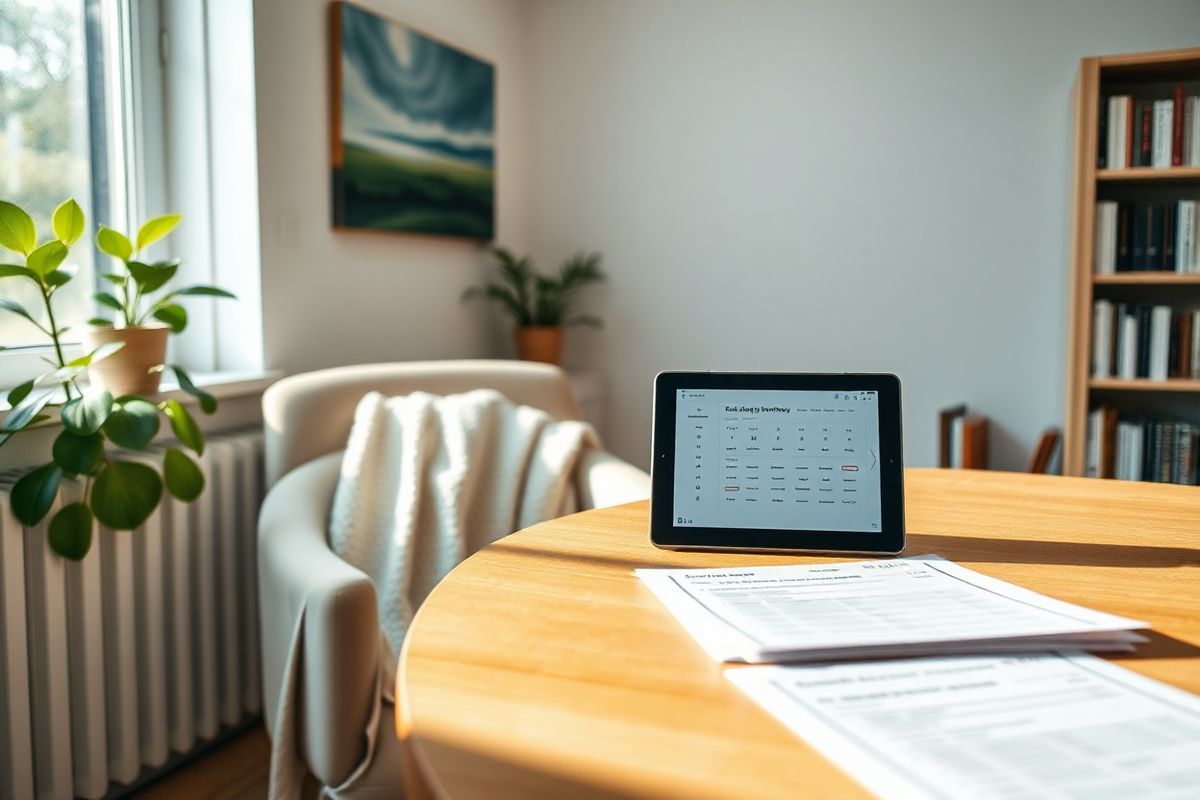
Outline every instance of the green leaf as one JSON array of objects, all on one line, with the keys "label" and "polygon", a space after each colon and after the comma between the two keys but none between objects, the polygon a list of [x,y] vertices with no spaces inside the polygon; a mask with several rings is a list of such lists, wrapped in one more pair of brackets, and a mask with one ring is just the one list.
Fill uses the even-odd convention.
[{"label": "green leaf", "polygon": [[48,391],[37,394],[29,394],[9,412],[3,426],[4,431],[13,432],[24,428],[32,423],[34,419],[51,400],[54,392]]},{"label": "green leaf", "polygon": [[157,411],[153,405],[147,401],[133,396],[126,396],[116,400],[108,417],[102,427],[104,433],[110,441],[123,448],[133,450],[141,450],[147,447],[159,431],[160,423]]},{"label": "green leaf", "polygon": [[196,386],[188,374],[180,367],[176,365],[170,365],[167,367],[173,371],[181,390],[197,399],[200,407],[205,414],[212,414],[216,409],[218,404],[216,399],[212,395]]},{"label": "green leaf", "polygon": [[59,555],[70,560],[78,561],[84,558],[90,549],[93,532],[93,516],[89,507],[84,502],[74,502],[66,505],[57,512],[51,521],[48,533],[48,542],[52,550]]},{"label": "green leaf", "polygon": [[0,297],[0,308],[19,315],[40,328],[41,327],[26,308],[19,303],[8,298]]},{"label": "green leaf", "polygon": [[29,253],[27,257],[27,267],[38,275],[44,276],[55,270],[65,259],[68,253],[68,249],[62,242],[55,239],[47,242]]},{"label": "green leaf", "polygon": [[75,277],[79,269],[77,264],[66,265],[54,270],[45,276],[45,281],[49,286],[56,287],[61,286],[65,284]]},{"label": "green leaf", "polygon": [[104,438],[98,433],[81,436],[64,429],[56,438],[52,447],[53,461],[67,474],[92,474],[100,467],[104,457]]},{"label": "green leaf", "polygon": [[26,267],[13,264],[0,264],[0,278],[19,276],[30,278],[34,280],[38,280],[38,275]]},{"label": "green leaf", "polygon": [[230,299],[237,299],[235,294],[221,288],[207,285],[195,285],[172,291],[169,296],[175,296],[179,295],[188,296],[207,296]]},{"label": "green leaf", "polygon": [[85,367],[100,361],[118,351],[125,346],[125,342],[107,342],[85,355],[69,361],[66,366],[71,367]]},{"label": "green leaf", "polygon": [[101,292],[92,295],[96,302],[111,309],[121,311],[123,307],[120,301],[111,294]]},{"label": "green leaf", "polygon": [[132,277],[144,293],[152,292],[160,288],[174,276],[180,263],[176,261],[161,262],[150,264],[137,261],[128,261],[127,266]]},{"label": "green leaf", "polygon": [[139,251],[168,234],[180,222],[181,214],[169,214],[150,219],[142,225],[137,234],[137,247]]},{"label": "green leaf", "polygon": [[175,436],[198,455],[203,455],[205,442],[203,434],[193,418],[186,409],[178,400],[168,399],[160,405],[170,422]]},{"label": "green leaf", "polygon": [[113,327],[113,321],[98,317],[94,317],[87,320],[87,324],[99,327]]},{"label": "green leaf", "polygon": [[9,202],[0,201],[0,245],[8,249],[27,255],[36,247],[36,229],[32,219],[23,209]]},{"label": "green leaf", "polygon": [[113,398],[110,392],[102,391],[98,393],[91,393],[71,400],[64,405],[61,411],[61,418],[64,426],[68,431],[80,435],[89,435],[97,432],[104,425],[113,409]]},{"label": "green leaf", "polygon": [[34,387],[35,381],[30,380],[12,389],[8,394],[7,401],[10,407],[15,407],[26,397],[27,397]]},{"label": "green leaf", "polygon": [[91,495],[91,507],[100,523],[115,530],[132,530],[138,528],[156,508],[162,496],[162,480],[153,468],[140,463],[124,461],[108,461],[102,467],[93,484]]},{"label": "green leaf", "polygon": [[14,515],[26,526],[32,526],[40,522],[49,510],[58,491],[62,476],[62,471],[56,464],[46,464],[23,476],[11,489],[11,504]]},{"label": "green leaf", "polygon": [[127,276],[116,273],[102,273],[101,277],[113,284],[120,287],[124,287],[127,281]]},{"label": "green leaf", "polygon": [[97,245],[102,251],[123,261],[128,260],[133,251],[132,245],[127,237],[119,232],[102,225],[97,233],[96,240]]},{"label": "green leaf", "polygon": [[74,244],[80,237],[84,231],[85,219],[81,208],[74,199],[68,199],[58,206],[52,217],[52,227],[57,238],[68,246]]},{"label": "green leaf", "polygon": [[186,502],[190,502],[196,499],[203,492],[205,481],[203,473],[191,458],[177,448],[167,448],[164,459],[164,477],[167,490],[175,497]]},{"label": "green leaf", "polygon": [[181,332],[186,328],[188,317],[186,310],[182,306],[175,304],[169,304],[156,308],[151,315],[156,319],[168,325],[173,333],[177,334]]}]

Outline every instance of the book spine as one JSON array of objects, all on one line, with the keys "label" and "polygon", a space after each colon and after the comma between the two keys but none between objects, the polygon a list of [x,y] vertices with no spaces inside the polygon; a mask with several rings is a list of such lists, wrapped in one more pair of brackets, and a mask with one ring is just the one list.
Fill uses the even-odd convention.
[{"label": "book spine", "polygon": [[1152,311],[1151,320],[1151,342],[1149,360],[1149,372],[1148,377],[1152,380],[1166,380],[1168,376],[1169,350],[1171,311],[1169,306],[1155,306]]},{"label": "book spine", "polygon": [[1102,443],[1100,461],[1100,478],[1112,479],[1116,477],[1117,424],[1118,416],[1116,408],[1112,406],[1103,406],[1102,411]]},{"label": "book spine", "polygon": [[1192,200],[1183,200],[1178,203],[1178,218],[1174,268],[1177,273],[1188,273],[1194,271],[1195,267],[1196,246],[1195,242],[1196,226],[1196,202]]},{"label": "book spine", "polygon": [[1144,270],[1161,270],[1165,223],[1165,205],[1161,203],[1152,203],[1147,206],[1147,227],[1145,243],[1143,267]]},{"label": "book spine", "polygon": [[1113,307],[1111,302],[1106,300],[1099,300],[1094,303],[1093,316],[1092,367],[1091,373],[1094,378],[1103,379],[1111,377],[1111,358],[1110,345],[1112,333],[1112,321]]},{"label": "book spine", "polygon": [[1133,100],[1133,111],[1135,122],[1132,131],[1132,151],[1133,155],[1131,166],[1136,167],[1149,165],[1152,120],[1151,115],[1151,105],[1149,101]]},{"label": "book spine", "polygon": [[1122,317],[1121,357],[1119,378],[1132,379],[1138,376],[1138,360],[1139,344],[1138,340],[1139,328],[1138,318],[1127,310]]},{"label": "book spine", "polygon": [[1184,108],[1186,98],[1185,87],[1180,84],[1173,86],[1172,102],[1171,149],[1171,166],[1181,166],[1183,162]]},{"label": "book spine", "polygon": [[1196,310],[1192,312],[1193,320],[1192,324],[1191,377],[1193,378],[1200,379],[1200,310]]},{"label": "book spine", "polygon": [[1147,241],[1150,226],[1149,221],[1151,210],[1149,205],[1138,205],[1133,208],[1133,219],[1130,256],[1131,270],[1142,271],[1146,269],[1147,259],[1146,260]]},{"label": "book spine", "polygon": [[1191,365],[1192,361],[1193,327],[1194,315],[1189,311],[1182,311],[1175,314],[1178,330],[1178,346],[1177,359],[1173,363],[1177,377],[1186,379],[1192,377]]},{"label": "book spine", "polygon": [[1152,145],[1153,159],[1152,166],[1156,168],[1166,168],[1171,166],[1171,150],[1172,114],[1173,106],[1170,100],[1154,101],[1153,110],[1153,122]]},{"label": "book spine", "polygon": [[1150,350],[1150,334],[1151,308],[1146,305],[1140,305],[1137,310],[1138,324],[1138,333],[1137,338],[1138,344],[1137,377],[1142,378],[1149,378]]},{"label": "book spine", "polygon": [[1096,204],[1094,248],[1094,270],[1096,274],[1111,274],[1115,271],[1116,253],[1116,203],[1111,201],[1103,201]]},{"label": "book spine", "polygon": [[1171,469],[1174,458],[1175,432],[1176,424],[1172,421],[1161,423],[1161,430],[1159,438],[1158,482],[1171,483]]},{"label": "book spine", "polygon": [[1187,99],[1185,111],[1185,129],[1186,147],[1188,156],[1186,162],[1188,166],[1200,166],[1200,96],[1192,96]]},{"label": "book spine", "polygon": [[1108,163],[1108,132],[1109,100],[1107,96],[1101,95],[1099,105],[1097,131],[1097,159],[1096,163],[1097,169],[1105,169]]},{"label": "book spine", "polygon": [[1163,230],[1159,263],[1157,269],[1167,271],[1173,271],[1176,267],[1176,251],[1178,202],[1165,204],[1164,209]]},{"label": "book spine", "polygon": [[1181,332],[1179,323],[1180,315],[1171,313],[1168,323],[1168,352],[1166,368],[1168,378],[1175,378],[1180,377],[1178,370],[1178,364],[1180,356],[1180,336]]},{"label": "book spine", "polygon": [[1132,155],[1132,138],[1134,121],[1133,112],[1133,98],[1126,95],[1123,99],[1123,108],[1122,112],[1125,131],[1123,141],[1123,166],[1128,167],[1133,164]]},{"label": "book spine", "polygon": [[1116,271],[1128,271],[1132,269],[1132,231],[1134,208],[1131,203],[1119,203],[1117,213]]}]

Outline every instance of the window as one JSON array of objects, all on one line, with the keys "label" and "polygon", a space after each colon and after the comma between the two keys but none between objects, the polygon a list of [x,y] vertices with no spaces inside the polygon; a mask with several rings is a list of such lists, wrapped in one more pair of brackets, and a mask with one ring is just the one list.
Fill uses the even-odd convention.
[{"label": "window", "polygon": [[[252,9],[249,0],[0,0],[0,198],[19,204],[33,215],[43,242],[50,236],[50,216],[59,202],[73,196],[88,215],[88,233],[71,250],[70,262],[79,266],[79,276],[54,298],[56,320],[73,328],[66,338],[79,338],[89,317],[97,316],[92,296],[110,261],[91,244],[97,222],[129,232],[135,223],[160,213],[182,212],[184,222],[169,241],[155,246],[154,258],[181,258],[179,283],[216,283],[237,293],[241,301],[218,306],[205,298],[188,298],[189,326],[183,337],[173,337],[168,359],[197,371],[262,369],[258,263],[257,175],[253,83]],[[38,330],[14,314],[0,314],[0,387],[11,386],[44,369],[39,360],[49,345]],[[41,315],[41,301],[35,288],[18,279],[3,279],[0,292]],[[0,247],[0,262],[13,261],[12,255]]]},{"label": "window", "polygon": [[[0,196],[25,208],[35,218],[42,240],[48,237],[50,215],[61,200],[74,196],[95,218],[93,189],[93,173],[102,171],[102,165],[92,163],[96,140],[104,136],[90,122],[88,46],[83,3],[69,0],[0,0]],[[81,244],[73,249],[71,259],[79,268],[79,276],[55,297],[56,314],[75,325],[90,317],[95,254]],[[12,313],[0,313],[0,346],[43,344],[42,335],[31,324]],[[39,292],[26,280],[7,279],[0,286],[1,292],[43,317]]]}]

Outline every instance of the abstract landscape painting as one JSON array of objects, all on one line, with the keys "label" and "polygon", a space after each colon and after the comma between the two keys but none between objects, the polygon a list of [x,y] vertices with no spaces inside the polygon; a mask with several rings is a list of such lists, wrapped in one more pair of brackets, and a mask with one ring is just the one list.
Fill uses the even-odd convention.
[{"label": "abstract landscape painting", "polygon": [[489,240],[494,236],[495,175],[494,164],[494,66],[350,3],[340,2],[331,7],[333,50],[333,213],[335,227],[434,234]]}]

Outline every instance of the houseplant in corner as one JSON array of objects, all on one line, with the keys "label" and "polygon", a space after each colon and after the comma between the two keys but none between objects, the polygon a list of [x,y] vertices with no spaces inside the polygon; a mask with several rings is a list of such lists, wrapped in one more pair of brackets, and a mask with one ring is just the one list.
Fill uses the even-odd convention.
[{"label": "houseplant in corner", "polygon": [[[0,447],[19,433],[51,417],[49,410],[57,411],[63,428],[52,444],[51,461],[25,474],[11,489],[12,512],[23,525],[34,526],[47,516],[61,491],[63,504],[50,520],[47,540],[54,551],[69,559],[82,559],[90,549],[95,521],[115,530],[132,530],[140,526],[159,504],[163,489],[184,502],[194,500],[204,489],[204,475],[195,461],[177,446],[161,448],[162,474],[146,462],[160,451],[147,452],[160,428],[160,413],[165,416],[179,442],[198,456],[204,451],[204,435],[186,407],[175,398],[154,402],[131,392],[114,394],[108,387],[80,385],[83,374],[127,347],[123,341],[105,341],[78,358],[67,360],[63,348],[65,328],[54,319],[53,296],[75,277],[76,267],[65,263],[71,246],[81,238],[85,225],[84,214],[74,199],[59,205],[52,217],[53,238],[39,245],[34,220],[20,207],[0,200],[0,247],[21,255],[25,263],[0,263],[0,290],[8,279],[34,282],[45,314],[36,314],[0,293],[0,310],[22,317],[50,340],[53,350],[52,369],[13,388],[6,397],[11,408],[0,427]],[[169,330],[181,330],[187,318],[173,298],[183,295],[233,296],[214,287],[200,286],[165,293],[152,303],[141,300],[164,286],[178,267],[173,261],[153,265],[131,260],[135,252],[127,237],[102,227],[96,244],[125,263],[125,273],[108,273],[103,277],[119,289],[123,299],[102,302],[122,314],[126,327],[135,327],[151,318],[163,321]],[[216,410],[216,399],[196,386],[182,369],[160,363],[151,366],[174,371],[181,389],[195,397],[205,414]],[[152,219],[139,229],[137,251],[165,235],[180,219],[173,215]],[[107,327],[113,323],[98,318],[92,322]],[[121,451],[145,455],[121,458]]]},{"label": "houseplant in corner", "polygon": [[601,256],[597,253],[579,253],[564,262],[556,276],[542,275],[535,270],[529,257],[518,258],[504,248],[493,248],[492,252],[498,263],[500,281],[465,290],[463,300],[481,296],[494,300],[512,316],[517,326],[514,333],[518,359],[560,364],[565,327],[583,325],[598,327],[602,324],[598,317],[575,312],[579,289],[603,281],[606,277],[600,269]]}]

